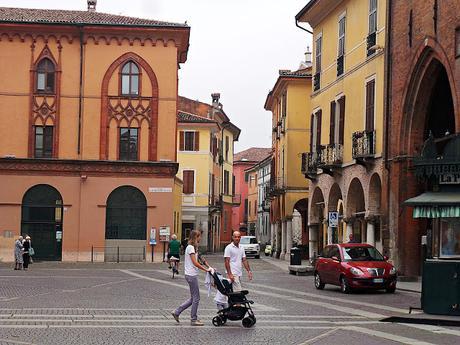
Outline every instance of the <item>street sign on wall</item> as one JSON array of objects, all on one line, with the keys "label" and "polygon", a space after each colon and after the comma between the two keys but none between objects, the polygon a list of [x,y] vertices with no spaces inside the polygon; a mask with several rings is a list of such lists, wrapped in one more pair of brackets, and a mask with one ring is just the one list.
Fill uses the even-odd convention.
[{"label": "street sign on wall", "polygon": [[338,222],[339,216],[337,211],[330,211],[329,213],[328,222],[330,227],[338,227]]}]

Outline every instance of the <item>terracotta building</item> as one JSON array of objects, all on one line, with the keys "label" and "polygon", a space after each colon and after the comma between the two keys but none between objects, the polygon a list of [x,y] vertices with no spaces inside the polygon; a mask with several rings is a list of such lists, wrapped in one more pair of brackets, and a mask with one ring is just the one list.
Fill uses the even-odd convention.
[{"label": "terracotta building", "polygon": [[[253,147],[235,154],[233,160],[234,167],[235,195],[237,195],[241,198],[241,202],[239,205],[235,205],[232,210],[232,231],[239,230],[248,235],[248,225],[249,203],[248,197],[249,177],[245,172],[245,170],[252,167],[264,159],[269,155],[271,155],[272,149],[270,148],[257,148]],[[253,209],[255,207],[251,205]],[[257,215],[256,211],[255,215]]]},{"label": "terracotta building", "polygon": [[[384,201],[382,205],[389,219],[385,219],[383,236],[390,238],[389,249],[400,271],[405,275],[419,275],[422,261],[422,242],[427,244],[428,256],[443,257],[443,242],[449,242],[450,237],[457,239],[460,248],[460,233],[459,212],[454,215],[445,215],[459,209],[460,201],[458,190],[460,186],[458,152],[458,147],[449,143],[457,138],[460,131],[460,2],[431,0],[422,1],[388,0],[387,40],[385,44],[387,52],[386,78],[387,82],[386,95],[388,106],[385,112],[386,136],[383,151],[386,178],[383,190]],[[454,199],[444,200],[449,193],[456,195]],[[406,200],[418,196],[410,202],[410,206],[403,205]],[[456,258],[460,257],[460,249],[457,249]],[[443,207],[449,207],[449,212],[444,212]],[[448,153],[456,150],[457,156]],[[427,192],[434,192],[429,199]],[[422,161],[417,159],[423,153]],[[423,145],[428,140],[429,145]]]},{"label": "terracotta building", "polygon": [[[77,11],[0,8],[0,110],[4,119],[0,125],[0,258],[11,261],[13,239],[20,234],[31,236],[37,259],[70,261],[109,260],[151,260],[149,241],[152,232],[158,245],[160,230],[180,233],[180,223],[182,182],[177,178],[176,118],[177,110],[178,66],[187,60],[190,28],[186,25],[95,12],[94,5],[86,11]],[[154,253],[161,259],[163,246],[158,246]]]}]

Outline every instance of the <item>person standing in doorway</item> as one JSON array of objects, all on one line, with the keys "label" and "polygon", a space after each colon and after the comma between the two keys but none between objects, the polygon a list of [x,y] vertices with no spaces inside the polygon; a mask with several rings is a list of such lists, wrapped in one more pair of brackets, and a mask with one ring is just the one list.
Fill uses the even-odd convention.
[{"label": "person standing in doorway", "polygon": [[352,232],[351,234],[350,232],[349,239],[348,243],[359,243],[355,238]]},{"label": "person standing in doorway", "polygon": [[234,292],[242,291],[241,283],[242,269],[243,264],[248,274],[249,280],[252,280],[253,275],[251,270],[243,248],[239,246],[241,235],[240,231],[234,231],[232,237],[232,242],[226,246],[224,253],[225,266],[227,274],[228,279],[232,282],[232,287]]},{"label": "person standing in doorway", "polygon": [[14,254],[15,258],[15,266],[14,270],[22,270],[23,260],[23,254],[22,256],[23,248],[23,236],[19,236],[17,240],[15,242]]},{"label": "person standing in doorway", "polygon": [[30,261],[30,255],[29,251],[31,247],[30,237],[27,234],[23,243],[23,268],[24,270],[28,270],[28,268]]},{"label": "person standing in doorway", "polygon": [[179,323],[179,316],[183,311],[191,306],[191,326],[202,326],[205,324],[198,319],[197,315],[200,298],[198,275],[198,271],[199,269],[206,272],[212,271],[212,267],[205,267],[198,262],[198,248],[201,238],[201,233],[197,230],[193,230],[190,234],[188,245],[185,250],[184,268],[185,272],[185,277],[190,289],[190,298],[179,306],[176,310],[171,313],[175,320]]}]

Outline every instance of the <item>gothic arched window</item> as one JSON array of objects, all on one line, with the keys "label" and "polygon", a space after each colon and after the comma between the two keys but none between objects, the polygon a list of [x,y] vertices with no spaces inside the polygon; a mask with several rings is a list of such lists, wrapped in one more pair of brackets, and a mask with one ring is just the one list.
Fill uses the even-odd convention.
[{"label": "gothic arched window", "polygon": [[138,67],[133,61],[129,61],[122,67],[121,74],[121,95],[139,95],[140,83],[140,72]]},{"label": "gothic arched window", "polygon": [[37,92],[54,93],[55,89],[55,67],[51,60],[47,58],[43,58],[39,63],[37,67],[37,71],[36,86]]}]

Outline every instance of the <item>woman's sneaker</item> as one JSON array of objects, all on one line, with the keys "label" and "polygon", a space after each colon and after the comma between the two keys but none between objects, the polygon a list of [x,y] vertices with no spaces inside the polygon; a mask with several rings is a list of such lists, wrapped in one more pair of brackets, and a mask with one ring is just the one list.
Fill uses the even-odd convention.
[{"label": "woman's sneaker", "polygon": [[176,312],[171,312],[171,314],[175,320],[175,321],[179,323],[180,321],[179,320],[179,316],[174,313]]},{"label": "woman's sneaker", "polygon": [[192,320],[191,323],[192,326],[202,326],[205,324],[200,320]]}]

